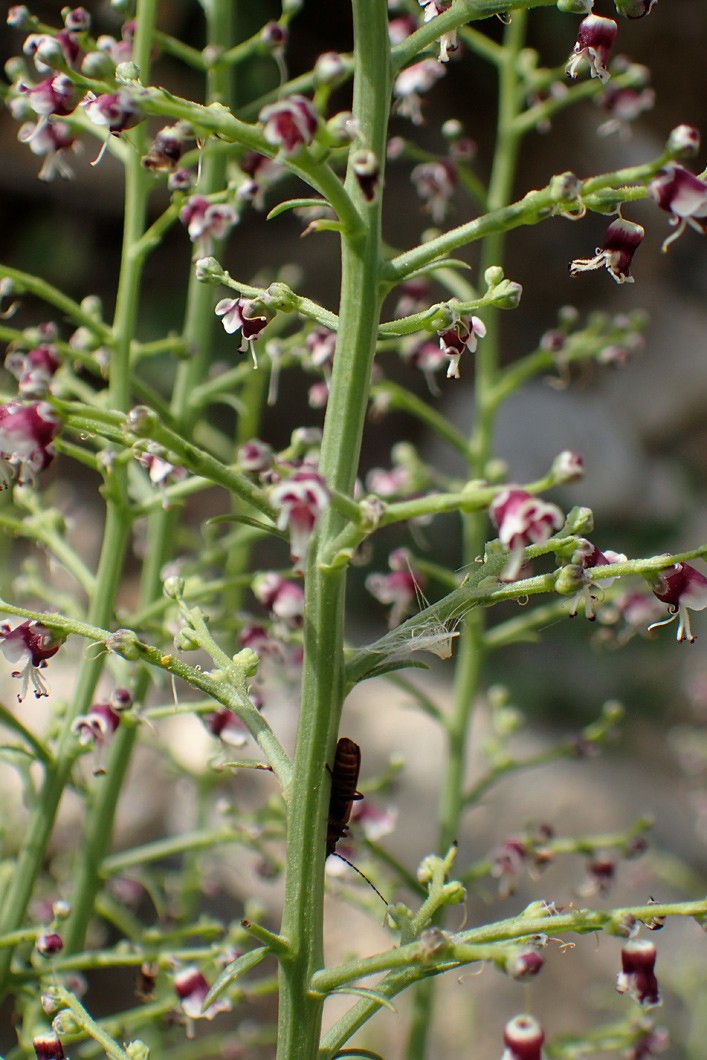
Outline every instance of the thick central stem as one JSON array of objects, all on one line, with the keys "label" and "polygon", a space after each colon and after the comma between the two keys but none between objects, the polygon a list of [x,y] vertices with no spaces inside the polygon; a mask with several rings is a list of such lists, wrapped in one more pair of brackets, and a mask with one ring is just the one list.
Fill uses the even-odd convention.
[{"label": "thick central stem", "polygon": [[[325,842],[330,780],[326,764],[331,764],[343,701],[343,657],[345,568],[320,569],[318,559],[341,527],[341,516],[329,510],[313,543],[306,580],[305,634],[301,710],[288,810],[287,878],[282,930],[292,954],[282,965],[277,1060],[313,1060],[318,1051],[323,999],[308,992],[312,974],[323,966],[323,909]],[[382,297],[380,282],[380,195],[371,204],[364,199],[350,165],[345,187],[357,207],[361,227],[342,236],[342,284],[338,337],[321,449],[320,470],[330,486],[350,494],[356,476]],[[382,183],[390,87],[390,66],[386,0],[354,0],[354,112],[365,142],[378,158]]]}]

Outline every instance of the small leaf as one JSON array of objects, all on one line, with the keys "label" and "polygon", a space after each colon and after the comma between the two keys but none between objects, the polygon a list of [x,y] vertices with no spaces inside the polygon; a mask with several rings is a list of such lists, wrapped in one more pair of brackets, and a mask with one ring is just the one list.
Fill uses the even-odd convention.
[{"label": "small leaf", "polygon": [[325,199],[318,198],[299,198],[285,201],[278,204],[268,213],[266,219],[269,220],[273,219],[282,213],[288,210],[304,207],[310,207],[314,206],[318,207],[325,206],[329,206]]},{"label": "small leaf", "polygon": [[347,987],[345,988],[338,988],[330,992],[332,994],[349,994],[358,996],[364,999],[373,1001],[387,1008],[392,1012],[397,1015],[397,1010],[390,1000],[378,991],[361,987]]},{"label": "small leaf", "polygon": [[235,980],[255,966],[270,952],[268,947],[263,946],[243,954],[227,966],[215,981],[204,1000],[202,1009],[206,1010],[221,994]]}]

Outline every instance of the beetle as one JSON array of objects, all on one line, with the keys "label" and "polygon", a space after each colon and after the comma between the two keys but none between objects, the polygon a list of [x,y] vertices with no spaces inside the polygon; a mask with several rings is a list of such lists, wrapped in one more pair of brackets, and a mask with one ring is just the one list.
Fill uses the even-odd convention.
[{"label": "beetle", "polygon": [[331,776],[331,789],[328,814],[326,849],[326,857],[334,853],[338,841],[346,834],[354,802],[363,798],[357,787],[361,761],[360,747],[352,740],[346,737],[341,737],[337,744]]}]

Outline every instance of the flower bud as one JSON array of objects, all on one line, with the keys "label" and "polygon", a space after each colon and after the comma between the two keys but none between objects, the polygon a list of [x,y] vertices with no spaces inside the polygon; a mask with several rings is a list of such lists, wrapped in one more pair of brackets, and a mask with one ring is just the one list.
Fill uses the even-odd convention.
[{"label": "flower bud", "polygon": [[493,305],[502,309],[513,309],[517,308],[521,300],[523,288],[520,283],[506,279],[493,288]]},{"label": "flower bud", "polygon": [[594,520],[592,510],[586,507],[574,506],[567,515],[564,531],[569,535],[578,535],[583,536],[591,533],[594,528]]},{"label": "flower bud", "polygon": [[502,1060],[541,1060],[541,1049],[544,1039],[544,1031],[536,1019],[528,1015],[519,1015],[508,1022],[505,1027],[503,1039],[506,1049]]},{"label": "flower bud", "polygon": [[105,644],[108,651],[116,654],[130,661],[135,661],[141,657],[139,638],[134,631],[127,629],[119,629],[114,632],[106,639]]},{"label": "flower bud", "polygon": [[673,158],[682,158],[695,156],[699,152],[700,146],[700,132],[695,128],[686,124],[681,124],[673,129],[670,134],[666,144],[666,151]]},{"label": "flower bud", "polygon": [[195,264],[196,278],[199,282],[209,283],[215,285],[220,283],[223,279],[225,274],[223,269],[214,256],[198,258]]},{"label": "flower bud", "polygon": [[590,14],[593,9],[594,0],[557,0],[557,9],[563,13],[578,14]]},{"label": "flower bud", "polygon": [[171,576],[164,581],[163,590],[166,596],[175,600],[180,599],[183,595],[185,586],[185,582],[184,578],[177,576]]},{"label": "flower bud", "polygon": [[500,266],[491,266],[485,270],[484,276],[484,280],[488,288],[494,288],[502,282],[504,278],[504,269]]},{"label": "flower bud", "polygon": [[69,1009],[63,1009],[52,1019],[52,1028],[57,1035],[73,1034],[80,1033],[83,1029]]},{"label": "flower bud", "polygon": [[129,1043],[125,1046],[125,1050],[131,1060],[149,1060],[150,1050],[148,1046],[142,1041],[137,1039],[134,1041]]}]

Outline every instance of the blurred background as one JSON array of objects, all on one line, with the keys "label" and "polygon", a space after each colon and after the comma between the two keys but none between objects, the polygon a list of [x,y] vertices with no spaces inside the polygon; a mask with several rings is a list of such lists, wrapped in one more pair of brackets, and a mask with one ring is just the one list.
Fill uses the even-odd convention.
[{"label": "blurred background", "polygon": [[[562,305],[575,305],[580,313],[648,311],[644,348],[619,369],[591,365],[561,391],[540,379],[510,401],[498,417],[497,455],[507,463],[509,482],[539,477],[563,448],[583,454],[586,479],[552,498],[565,507],[580,503],[595,511],[595,545],[636,556],[695,547],[707,539],[707,240],[690,229],[663,255],[669,217],[649,201],[624,209],[624,216],[644,226],[647,234],[633,261],[634,285],[617,286],[603,269],[571,279],[566,264],[600,247],[607,220],[593,214],[576,223],[560,218],[509,235],[505,273],[525,288],[520,308],[503,316],[503,357],[507,363],[535,347]],[[695,645],[675,643],[673,626],[621,646],[608,628],[561,620],[545,629],[541,644],[517,647],[489,660],[488,680],[506,686],[510,700],[530,721],[516,744],[519,755],[534,752],[591,720],[609,697],[623,701],[628,715],[614,749],[595,760],[568,762],[507,782],[472,815],[461,841],[460,861],[467,861],[534,821],[551,821],[558,833],[620,831],[646,811],[655,817],[649,857],[622,866],[616,888],[596,904],[699,896],[707,883],[707,751],[701,736],[707,713],[707,616],[694,616]],[[701,0],[661,0],[648,19],[621,23],[615,49],[650,68],[656,106],[632,123],[630,136],[596,134],[607,115],[591,101],[556,116],[550,130],[525,137],[515,194],[545,185],[553,173],[571,170],[581,177],[654,158],[676,124],[694,125],[707,136],[707,9]],[[77,299],[97,293],[110,319],[118,272],[122,218],[122,172],[109,155],[93,170],[94,142],[76,158],[74,181],[38,182],[39,160],[17,140],[17,126],[6,112],[0,118],[0,253],[4,263],[44,277]],[[397,753],[406,759],[395,796],[402,813],[389,846],[411,868],[432,847],[439,755],[431,725],[374,683],[358,690],[348,710],[346,732],[366,747],[365,773],[376,773]],[[288,212],[263,229],[263,216],[248,210],[232,236],[222,264],[243,282],[269,282],[289,263],[297,262],[296,290],[335,310],[338,287],[337,241],[331,233],[301,238],[302,224]],[[423,126],[395,117],[390,132],[443,154],[442,122],[457,117],[477,146],[473,169],[484,180],[493,156],[496,89],[492,70],[459,50],[425,101]],[[533,991],[533,1009],[557,1034],[624,1009],[612,991],[619,947],[589,938],[577,943],[583,960],[557,949]],[[492,996],[503,1021],[523,1007],[522,988],[488,971],[449,987],[441,1013],[438,1060],[464,1055],[484,1060],[498,1056],[498,1028],[478,1019]],[[666,1057],[703,1057],[707,974],[692,965],[705,941],[691,922],[668,927],[659,940],[674,1041]],[[146,265],[140,339],[155,338],[181,327],[191,246],[182,225],[175,225]],[[351,48],[349,5],[308,0],[293,24],[288,59],[290,77],[306,71],[321,52]],[[430,224],[409,178],[412,162],[390,163],[385,186],[385,237],[394,248],[412,246]],[[51,473],[90,553],[99,545],[95,484],[84,469],[59,461]],[[399,438],[415,443],[426,458],[446,460],[414,421],[395,413],[368,424],[361,471],[388,465],[390,448]],[[369,568],[352,576],[352,639],[369,642],[385,630],[384,614],[362,588],[366,571],[386,569],[389,549],[409,541],[401,531],[379,535]],[[286,444],[294,426],[320,425],[322,413],[307,406],[307,381],[293,373],[266,421],[265,435],[276,448]],[[541,9],[530,16],[529,42],[544,66],[562,65],[573,48],[577,19]],[[159,27],[200,48],[203,28],[198,4],[171,0],[160,5]],[[564,904],[576,899],[583,873],[579,861],[551,867],[540,885],[542,897]],[[436,406],[460,426],[468,426],[473,370],[445,384]],[[275,64],[264,57],[239,76],[238,93],[243,105],[277,85]],[[199,80],[166,56],[155,65],[155,80],[179,95],[200,99]],[[332,900],[332,958],[364,930],[357,913]],[[242,896],[255,881],[266,905],[277,908],[278,888],[241,866],[224,885]],[[265,1],[241,7],[239,33],[245,39],[280,9]],[[450,519],[422,531],[433,550],[455,551],[455,527]],[[159,834],[165,820],[176,828],[169,796],[150,790],[156,808],[146,834]],[[539,885],[525,878],[498,913],[507,916],[538,896]],[[378,1016],[391,1059],[400,1055],[399,1022],[388,1011]],[[97,32],[119,34],[119,21],[108,4],[91,5]],[[474,205],[458,191],[446,223],[461,223],[473,217]],[[425,394],[425,382],[402,363],[389,366],[391,376]],[[441,666],[430,675],[430,693],[444,702],[449,673]],[[215,362],[232,360],[234,339],[218,334]],[[19,52],[23,35],[3,31],[4,60]],[[32,12],[58,26],[59,4],[36,3]],[[12,323],[21,327],[43,319],[28,301]],[[129,841],[136,804],[123,808],[122,839]],[[467,908],[470,923],[490,914],[478,897]],[[175,746],[191,745],[194,730],[175,725]],[[504,27],[494,18],[476,26],[497,39]],[[284,710],[272,725],[294,731],[294,718]],[[490,723],[487,707],[479,706],[478,741]],[[698,174],[707,164],[706,148],[688,165]],[[347,88],[342,88],[330,110],[348,107]],[[614,5],[597,0],[596,13],[611,16]],[[154,194],[155,217],[166,203],[166,192]],[[460,253],[476,272],[475,247]],[[171,366],[154,362],[155,380]]]}]

